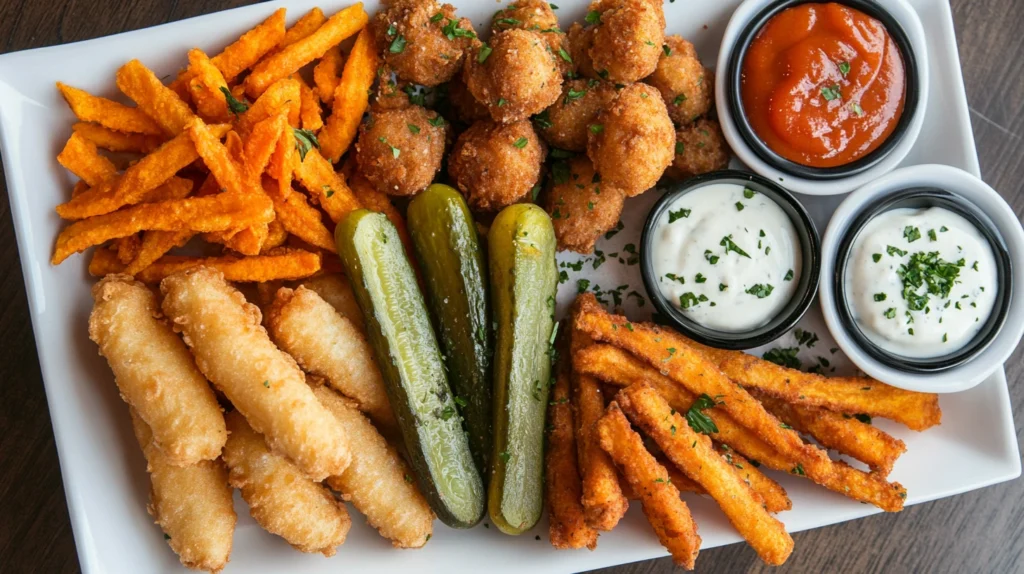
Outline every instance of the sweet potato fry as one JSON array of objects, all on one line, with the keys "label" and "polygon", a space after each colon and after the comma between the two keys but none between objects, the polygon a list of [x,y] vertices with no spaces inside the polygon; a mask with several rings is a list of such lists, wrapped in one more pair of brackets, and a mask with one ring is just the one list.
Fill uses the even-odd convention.
[{"label": "sweet potato fry", "polygon": [[109,129],[122,132],[163,136],[164,132],[160,125],[140,109],[129,107],[117,102],[105,98],[94,96],[83,90],[58,82],[57,87],[77,118],[83,122],[94,122]]},{"label": "sweet potato fry", "polygon": [[319,296],[330,304],[337,312],[350,321],[365,334],[365,321],[347,278],[342,273],[324,273],[302,281],[299,286],[316,292]]},{"label": "sweet potato fry", "polygon": [[257,63],[262,57],[279,44],[286,35],[285,26],[286,8],[280,8],[259,25],[244,34],[236,41],[227,47],[219,54],[212,58],[212,62],[220,71],[227,82],[233,82],[237,76]]},{"label": "sweet potato fry", "polygon": [[771,513],[776,513],[792,509],[792,503],[785,489],[778,483],[761,472],[757,467],[760,463],[754,464],[726,444],[714,443],[714,447],[721,457],[733,470],[740,479],[750,486],[753,491],[763,500],[765,510]]},{"label": "sweet potato fry", "polygon": [[135,257],[124,270],[125,274],[135,276],[158,260],[171,250],[182,246],[190,240],[193,235],[192,231],[147,231],[143,233],[142,242],[138,252]]},{"label": "sweet potato fry", "polygon": [[[223,273],[226,280],[236,283],[256,283],[279,280],[300,280],[316,274],[321,271],[321,259],[320,254],[292,248],[280,247],[265,254],[249,257],[241,257],[229,255],[203,258],[180,256],[164,256],[143,269],[134,276],[136,280],[149,284],[158,283],[168,276],[181,271],[201,266],[215,269]],[[100,277],[113,273],[125,273],[125,266],[118,261],[115,253],[107,249],[97,249],[94,253],[89,265],[89,275]]]},{"label": "sweet potato fry", "polygon": [[234,160],[228,150],[219,140],[209,127],[198,118],[188,127],[188,132],[194,142],[196,151],[210,170],[226,193],[247,197],[251,201],[263,207],[271,207],[270,202],[256,185],[254,181],[250,181],[244,176],[244,172]]},{"label": "sweet potato fry", "polygon": [[117,237],[123,237],[145,230],[175,231],[188,230],[199,232],[218,231],[270,221],[273,216],[273,210],[238,195],[225,193],[211,196],[137,205],[116,212],[98,216],[76,222],[64,229],[57,238],[55,250],[51,261],[55,266],[72,254]]},{"label": "sweet potato fry", "polygon": [[155,74],[136,59],[130,61],[118,70],[116,80],[118,88],[138,105],[138,108],[154,119],[168,135],[175,136],[182,132],[195,117],[188,105],[172,90],[164,85]]},{"label": "sweet potato fry", "polygon": [[[858,501],[872,504],[886,511],[895,512],[901,509],[907,492],[900,484],[887,482],[883,476],[855,469],[843,462],[815,456],[807,458],[801,453],[782,454],[767,444],[753,432],[737,423],[728,413],[711,407],[703,412],[714,422],[718,432],[711,435],[715,441],[728,445],[749,459],[759,462],[770,468],[807,478],[820,485]],[[650,383],[678,412],[685,413],[693,406],[697,396],[625,351],[608,345],[593,345],[574,355],[574,366],[584,372],[588,372],[618,386],[626,386],[642,382]]]},{"label": "sweet potato fry", "polygon": [[141,234],[135,234],[120,238],[112,240],[112,246],[116,252],[119,261],[126,265],[135,259],[141,248]]},{"label": "sweet potato fry", "polygon": [[245,80],[246,92],[251,98],[259,97],[271,84],[296,72],[305,65],[322,56],[331,47],[336,45],[365,27],[368,17],[361,3],[357,3],[336,13],[311,35],[290,45],[278,52],[259,62]]},{"label": "sweet potato fry", "polygon": [[681,414],[673,409],[650,385],[640,384],[625,388],[616,395],[615,401],[630,420],[659,445],[667,457],[688,476],[703,487],[719,505],[733,525],[768,565],[780,565],[784,563],[793,550],[794,543],[781,522],[772,517],[763,506],[763,500],[735,471],[734,467],[716,453],[709,437],[694,432]]},{"label": "sweet potato fry", "polygon": [[275,213],[277,218],[289,233],[301,239],[310,245],[333,253],[337,252],[332,233],[325,227],[321,219],[320,212],[308,204],[302,194],[292,191],[283,199],[279,199],[267,186],[265,181],[264,187],[272,198]]},{"label": "sweet potato fry", "polygon": [[296,178],[310,193],[327,213],[331,220],[337,223],[349,213],[361,207],[342,175],[336,172],[333,165],[328,161],[315,149],[310,149],[306,154],[305,159],[300,162],[295,172]]},{"label": "sweet potato fry", "polygon": [[163,137],[121,132],[110,129],[99,124],[86,122],[77,122],[72,127],[74,132],[83,136],[100,148],[115,152],[126,152],[146,154],[150,153],[156,149],[165,141]]},{"label": "sweet potato fry", "polygon": [[256,123],[283,112],[287,112],[289,124],[295,127],[299,126],[301,107],[301,90],[299,81],[290,77],[278,81],[253,103],[246,112],[240,115],[236,129],[243,134],[247,134]]},{"label": "sweet potato fry", "polygon": [[284,37],[275,49],[275,51],[282,49],[308,37],[321,27],[327,18],[319,7],[314,7],[297,21],[294,25],[287,29]]},{"label": "sweet potato fry", "polygon": [[596,431],[600,445],[610,456],[641,500],[644,512],[660,541],[669,551],[675,564],[692,571],[702,540],[697,533],[697,526],[679,492],[669,479],[668,471],[645,449],[641,438],[632,428],[617,404],[613,402],[609,406],[606,414],[597,422]]},{"label": "sweet potato fry", "polygon": [[78,133],[74,132],[57,158],[60,164],[91,186],[96,186],[107,180],[114,178],[118,176],[117,168],[110,160],[99,154],[97,147],[94,143]]},{"label": "sweet potato fry", "polygon": [[[585,547],[592,549],[596,548],[598,532],[587,524],[581,500],[582,494],[582,483],[578,466],[578,460],[572,410],[570,404],[570,381],[571,365],[564,353],[556,369],[556,376],[549,403],[548,414],[549,425],[545,455],[545,499],[547,503],[549,518],[549,540],[555,549],[577,549]],[[563,345],[563,352],[568,350],[567,345]]]},{"label": "sweet potato fry", "polygon": [[282,224],[276,218],[268,224],[268,234],[260,253],[264,253],[282,246],[287,240],[289,234]]},{"label": "sweet potato fry", "polygon": [[320,130],[323,126],[322,112],[319,99],[311,88],[300,78],[298,78],[300,83],[300,121],[303,129],[316,132]]},{"label": "sweet potato fry", "polygon": [[256,188],[261,189],[261,176],[266,169],[275,150],[279,139],[290,132],[286,114],[282,113],[276,116],[270,117],[254,125],[252,130],[244,141],[243,156],[243,175],[249,184]]},{"label": "sweet potato fry", "polygon": [[714,349],[688,340],[689,345],[707,356],[728,376],[745,387],[756,389],[795,405],[817,406],[840,413],[868,415],[897,421],[916,431],[922,431],[941,422],[941,413],[937,394],[906,391],[869,378],[861,377],[842,377],[826,378],[819,375],[786,368],[745,353]]},{"label": "sweet potato fry", "polygon": [[276,148],[272,156],[266,173],[277,182],[276,187],[264,185],[264,189],[275,199],[286,200],[294,191],[292,186],[295,169],[299,161],[299,155],[295,145],[294,134],[288,134],[287,129],[284,135],[278,140]]},{"label": "sweet potato fry", "polygon": [[208,122],[222,122],[229,121],[231,116],[224,92],[228,90],[228,85],[224,77],[204,52],[198,49],[193,49],[188,52],[188,58],[193,78],[189,82],[191,99],[200,115]]},{"label": "sweet potato fry", "polygon": [[341,74],[344,62],[344,58],[339,47],[335,46],[328,50],[314,68],[313,73],[313,77],[317,94],[323,103],[329,105],[332,103],[335,91],[341,80]]},{"label": "sweet potato fry", "polygon": [[[124,206],[146,201],[155,201],[150,193],[160,185],[172,179],[177,172],[186,167],[200,157],[193,142],[187,133],[182,133],[162,145],[156,150],[129,167],[119,179],[107,181],[86,192],[74,197],[68,202],[57,206],[56,211],[64,219],[75,220],[110,213]],[[223,125],[214,125],[209,128],[215,137],[219,137],[228,132],[229,126]]]},{"label": "sweet potato fry", "polygon": [[319,136],[323,155],[333,163],[337,163],[355,138],[356,132],[369,103],[369,90],[375,78],[378,61],[373,35],[369,28],[365,28],[358,36],[345,64],[340,81],[334,93],[332,112]]}]

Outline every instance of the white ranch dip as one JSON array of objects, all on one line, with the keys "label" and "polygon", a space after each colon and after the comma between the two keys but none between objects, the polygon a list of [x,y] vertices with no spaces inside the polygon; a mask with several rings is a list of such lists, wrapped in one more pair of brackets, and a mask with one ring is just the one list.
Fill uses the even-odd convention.
[{"label": "white ranch dip", "polygon": [[853,317],[866,337],[879,347],[896,355],[918,359],[939,357],[960,350],[975,337],[990,315],[998,294],[997,269],[990,245],[973,224],[958,214],[942,208],[915,209],[903,208],[882,213],[867,223],[853,244],[844,276],[846,295]]},{"label": "white ranch dip", "polygon": [[737,184],[713,183],[684,194],[669,205],[657,222],[652,241],[653,269],[662,294],[690,319],[710,329],[727,332],[744,332],[763,326],[776,316],[791,300],[799,283],[802,259],[799,239],[795,226],[785,212],[771,198]]}]

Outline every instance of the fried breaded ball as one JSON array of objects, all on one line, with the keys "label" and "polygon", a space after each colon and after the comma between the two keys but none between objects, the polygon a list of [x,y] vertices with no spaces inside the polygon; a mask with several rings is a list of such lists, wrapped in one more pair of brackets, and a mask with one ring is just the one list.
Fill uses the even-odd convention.
[{"label": "fried breaded ball", "polygon": [[391,195],[404,196],[416,194],[426,188],[433,180],[440,168],[445,146],[446,124],[435,112],[413,104],[405,109],[374,111],[361,127],[356,146],[356,161],[359,172],[379,191]]},{"label": "fried breaded ball", "polygon": [[529,198],[531,191],[540,180],[542,164],[546,154],[546,146],[539,138],[528,119],[508,124],[501,124],[488,120],[480,120],[460,135],[449,157],[448,170],[456,186],[463,194],[473,209],[486,212],[494,211]]},{"label": "fried breaded ball", "polygon": [[573,151],[585,151],[590,126],[598,113],[615,99],[618,94],[613,85],[607,82],[591,79],[567,80],[563,85],[562,95],[555,103],[535,118],[535,123],[542,138],[553,147]]},{"label": "fried breaded ball", "polygon": [[592,253],[597,238],[617,225],[623,208],[625,193],[620,189],[601,180],[587,156],[578,156],[568,161],[568,177],[556,175],[548,186],[545,201],[545,208],[551,216],[558,243],[558,250],[570,250],[583,254]]},{"label": "fried breaded ball", "polygon": [[544,110],[556,100],[561,92],[562,78],[554,55],[539,32],[511,29],[493,34],[488,44],[481,44],[472,48],[466,59],[464,77],[469,90],[477,100],[486,105],[491,116],[497,122],[510,123],[525,119]]},{"label": "fried breaded ball", "polygon": [[665,170],[672,163],[675,140],[674,128],[659,91],[641,82],[622,88],[613,103],[600,112],[589,127],[587,153],[605,182],[621,188],[631,197],[639,194],[654,186]]},{"label": "fried breaded ball", "polygon": [[600,76],[617,83],[630,83],[638,81],[654,72],[664,43],[665,18],[661,3],[650,0],[603,0],[591,4],[591,10],[599,13],[599,19],[594,28],[589,54],[593,67]]},{"label": "fried breaded ball", "polygon": [[486,106],[479,102],[469,91],[463,79],[463,75],[460,72],[448,85],[448,96],[447,100],[451,107],[451,111],[454,113],[453,118],[466,124],[471,124],[480,119],[491,118]]},{"label": "fried breaded ball", "polygon": [[448,4],[440,5],[434,0],[391,0],[373,17],[372,26],[378,48],[382,51],[385,63],[403,80],[430,87],[449,81],[457,73],[470,46],[477,38],[469,18],[457,18],[454,6]]},{"label": "fried breaded ball", "polygon": [[676,133],[675,155],[671,166],[666,172],[666,176],[676,180],[681,180],[698,175],[727,168],[730,160],[730,150],[718,122],[710,119],[701,119],[691,124],[680,128]]},{"label": "fried breaded ball", "polygon": [[653,74],[645,80],[660,91],[673,121],[681,125],[687,124],[708,113],[711,108],[714,82],[710,72],[703,67],[692,43],[678,36],[674,35],[667,37],[657,66]]},{"label": "fried breaded ball", "polygon": [[556,60],[563,75],[568,74],[575,71],[573,59],[570,55],[567,37],[559,27],[558,20],[550,3],[545,0],[518,0],[495,14],[492,20],[492,32],[498,32],[514,28],[539,32],[544,38],[552,53],[556,55]]},{"label": "fried breaded ball", "polygon": [[[570,27],[566,35],[572,60],[579,75],[588,78],[596,79],[601,77],[594,68],[589,53],[591,47],[593,43],[593,27],[584,27],[580,22],[575,22]],[[605,72],[602,76],[607,76],[607,72]]]}]

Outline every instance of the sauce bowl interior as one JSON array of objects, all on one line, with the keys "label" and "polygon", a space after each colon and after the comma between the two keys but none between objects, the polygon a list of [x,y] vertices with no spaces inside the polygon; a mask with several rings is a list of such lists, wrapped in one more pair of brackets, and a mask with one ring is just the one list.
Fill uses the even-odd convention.
[{"label": "sauce bowl interior", "polygon": [[[1007,247],[990,218],[970,202],[956,194],[936,188],[922,187],[908,189],[883,198],[868,206],[853,220],[838,246],[836,272],[831,279],[836,296],[838,317],[849,334],[869,356],[891,368],[912,373],[934,373],[957,367],[982,353],[993,341],[1005,322],[1012,298],[1012,265]],[[853,246],[864,227],[878,215],[898,208],[926,209],[933,207],[943,208],[963,217],[979,231],[989,244],[996,262],[999,293],[989,317],[978,333],[967,345],[956,351],[939,357],[924,359],[906,357],[892,353],[875,344],[863,333],[851,310],[846,292],[846,276]]]},{"label": "sauce bowl interior", "polygon": [[[813,223],[804,208],[792,194],[766,178],[750,173],[732,170],[724,170],[696,177],[670,187],[649,213],[643,229],[641,241],[641,275],[650,300],[660,314],[687,336],[702,344],[730,350],[743,350],[758,347],[779,338],[799,322],[809,308],[818,289],[821,263],[819,236]],[[777,315],[763,326],[745,332],[726,332],[708,328],[690,319],[664,296],[660,288],[654,267],[653,248],[658,221],[675,200],[681,196],[712,183],[734,184],[747,187],[772,199],[789,217],[797,231],[801,253],[801,272],[795,295]]]},{"label": "sauce bowl interior", "polygon": [[869,0],[832,0],[838,3],[860,11],[882,23],[900,51],[906,75],[904,110],[890,136],[876,149],[864,157],[843,166],[820,168],[800,164],[785,158],[775,152],[756,134],[747,115],[742,99],[742,68],[749,48],[754,39],[767,22],[781,12],[789,8],[810,3],[827,3],[829,0],[780,0],[769,5],[753,19],[740,34],[729,61],[726,100],[741,138],[760,159],[781,172],[810,180],[826,181],[840,179],[860,174],[876,166],[890,154],[907,134],[917,112],[920,98],[920,79],[918,63],[910,38],[897,19],[876,2]]}]

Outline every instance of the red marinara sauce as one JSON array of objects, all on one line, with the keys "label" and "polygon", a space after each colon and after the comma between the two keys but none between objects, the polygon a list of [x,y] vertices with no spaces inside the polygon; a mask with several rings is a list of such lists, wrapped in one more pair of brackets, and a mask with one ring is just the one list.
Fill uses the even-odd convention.
[{"label": "red marinara sauce", "polygon": [[906,73],[899,49],[881,22],[857,10],[835,3],[822,4],[810,3],[789,8],[772,17],[757,34],[748,49],[742,66],[741,91],[745,113],[755,133],[775,153],[793,162],[815,168],[828,168],[847,165],[866,156],[883,144],[895,129],[904,110]]}]

